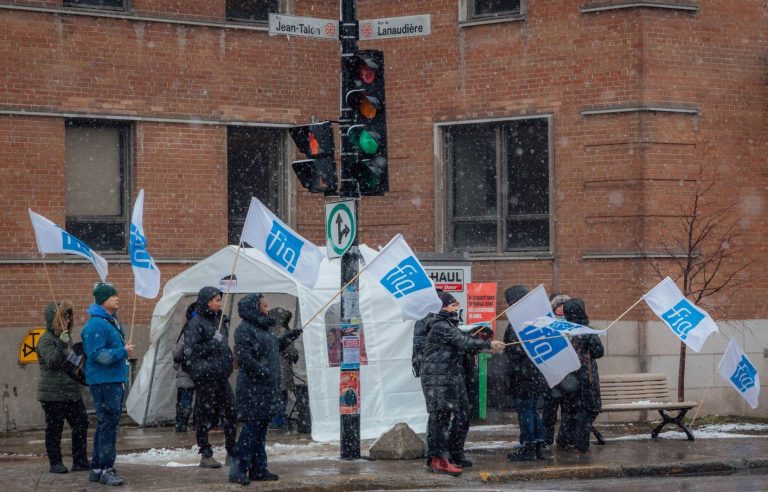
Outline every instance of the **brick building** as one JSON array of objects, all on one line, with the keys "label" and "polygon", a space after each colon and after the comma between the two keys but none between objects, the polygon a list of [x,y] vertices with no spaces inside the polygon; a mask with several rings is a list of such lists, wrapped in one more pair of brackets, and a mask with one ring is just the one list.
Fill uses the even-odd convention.
[{"label": "brick building", "polygon": [[[471,251],[474,281],[497,281],[500,289],[517,282],[582,296],[596,325],[614,320],[659,279],[648,258],[668,269],[675,260],[665,248],[692,196],[700,161],[717,175],[711,197],[714,209],[729,207],[727,216],[738,220],[738,255],[724,265],[726,275],[751,262],[733,278],[747,282],[734,294],[709,297],[710,304],[723,310],[715,317],[738,321],[722,331],[739,339],[763,370],[768,290],[761,266],[766,262],[768,119],[768,7],[764,1],[674,0],[649,2],[552,0],[358,0],[359,19],[431,14],[431,35],[359,43],[361,48],[383,49],[386,63],[390,191],[385,196],[363,198],[360,221],[361,242],[377,246],[401,231],[416,252]],[[317,0],[28,0],[0,2],[0,179],[0,235],[0,329],[5,341],[0,350],[0,430],[40,425],[43,417],[35,398],[37,367],[16,365],[18,346],[28,329],[41,325],[43,305],[52,298],[27,213],[27,207],[66,227],[110,260],[110,279],[122,293],[123,320],[129,319],[133,278],[126,252],[131,203],[140,188],[146,192],[144,228],[165,280],[238,238],[251,194],[259,197],[289,224],[320,245],[324,238],[322,198],[300,188],[289,166],[296,153],[285,128],[312,120],[338,119],[339,43],[318,39],[267,35],[267,13],[338,19],[338,2]],[[627,315],[607,341],[609,355],[600,366],[603,372],[661,371],[676,382],[678,343],[640,306]],[[70,258],[49,258],[46,266],[56,293],[86,307],[96,275],[91,265]],[[699,399],[726,343],[723,338],[689,361],[688,398]],[[729,388],[716,386],[705,412],[752,413]],[[138,299],[135,316],[137,352],[142,354],[154,301]]]}]

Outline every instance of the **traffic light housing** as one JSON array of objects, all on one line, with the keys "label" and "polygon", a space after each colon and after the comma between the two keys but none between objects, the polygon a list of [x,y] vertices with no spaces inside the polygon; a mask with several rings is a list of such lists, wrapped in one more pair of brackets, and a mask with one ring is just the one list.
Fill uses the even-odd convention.
[{"label": "traffic light housing", "polygon": [[361,195],[382,195],[389,190],[388,183],[387,135],[386,122],[386,114],[383,52],[376,50],[361,50],[347,60],[346,65],[347,88],[345,96],[345,102],[351,110],[350,126],[346,135],[358,155],[350,169],[346,169],[346,178],[353,178],[358,182]]},{"label": "traffic light housing", "polygon": [[289,129],[289,133],[300,152],[306,155],[307,159],[292,162],[292,167],[302,186],[314,193],[334,194],[337,189],[337,173],[334,155],[334,142],[332,124],[326,121],[318,123],[293,127]]}]

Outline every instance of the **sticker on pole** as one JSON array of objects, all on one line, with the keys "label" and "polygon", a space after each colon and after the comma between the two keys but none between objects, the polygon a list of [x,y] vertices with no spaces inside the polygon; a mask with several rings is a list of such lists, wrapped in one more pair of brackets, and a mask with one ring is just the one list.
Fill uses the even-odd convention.
[{"label": "sticker on pole", "polygon": [[325,206],[326,216],[326,224],[327,256],[329,259],[341,257],[351,246],[355,238],[356,232],[355,203],[353,199],[348,201],[327,203]]}]

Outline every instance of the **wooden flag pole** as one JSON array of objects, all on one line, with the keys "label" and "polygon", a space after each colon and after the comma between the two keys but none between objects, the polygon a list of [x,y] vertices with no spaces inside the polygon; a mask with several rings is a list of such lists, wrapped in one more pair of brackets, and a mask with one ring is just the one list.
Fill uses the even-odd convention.
[{"label": "wooden flag pole", "polygon": [[45,255],[41,253],[42,264],[43,264],[45,274],[51,293],[53,301],[54,301],[56,317],[58,320],[59,324],[63,329],[65,326],[62,319],[61,320],[60,306],[56,298],[55,294],[50,277],[48,272],[47,267],[45,260]]},{"label": "wooden flag pole", "polygon": [[605,328],[606,332],[609,329],[616,323],[620,320],[634,308],[641,302],[644,300],[644,296],[639,299],[616,319]]},{"label": "wooden flag pole", "polygon": [[223,297],[222,302],[222,315],[220,318],[219,324],[216,331],[220,331],[223,323],[224,315],[224,309],[226,305],[230,291],[232,282],[232,278],[234,274],[239,257],[240,252],[242,248],[242,240],[238,246],[236,256],[233,265],[232,270],[228,278],[227,284],[227,288]]},{"label": "wooden flag pole", "polygon": [[694,424],[708,394],[714,383],[715,378],[717,374],[717,370],[716,369],[711,378],[703,396],[699,404],[693,417],[691,422],[690,427],[693,428]]},{"label": "wooden flag pole", "polygon": [[137,300],[137,295],[134,291],[133,302],[132,315],[131,320],[131,324],[130,333],[128,341],[128,345],[132,345],[132,339],[134,328],[135,317]]}]

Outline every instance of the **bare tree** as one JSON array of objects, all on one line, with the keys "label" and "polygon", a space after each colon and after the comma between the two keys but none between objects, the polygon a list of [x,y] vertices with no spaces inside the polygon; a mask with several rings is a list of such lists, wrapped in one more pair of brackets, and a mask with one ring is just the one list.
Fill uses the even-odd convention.
[{"label": "bare tree", "polygon": [[[681,211],[677,224],[663,228],[666,236],[662,240],[662,247],[672,265],[667,261],[662,262],[655,258],[647,259],[660,279],[670,275],[678,284],[682,283],[682,293],[697,305],[708,297],[718,295],[722,302],[717,306],[707,306],[708,310],[724,314],[722,307],[745,284],[749,282],[749,277],[741,274],[749,269],[753,262],[746,255],[742,255],[739,243],[742,233],[739,219],[733,213],[739,201],[732,199],[725,204],[717,200],[715,186],[718,180],[718,173],[709,167],[702,155],[690,203]],[[678,401],[685,401],[685,377],[686,345],[681,341],[678,380]]]}]

